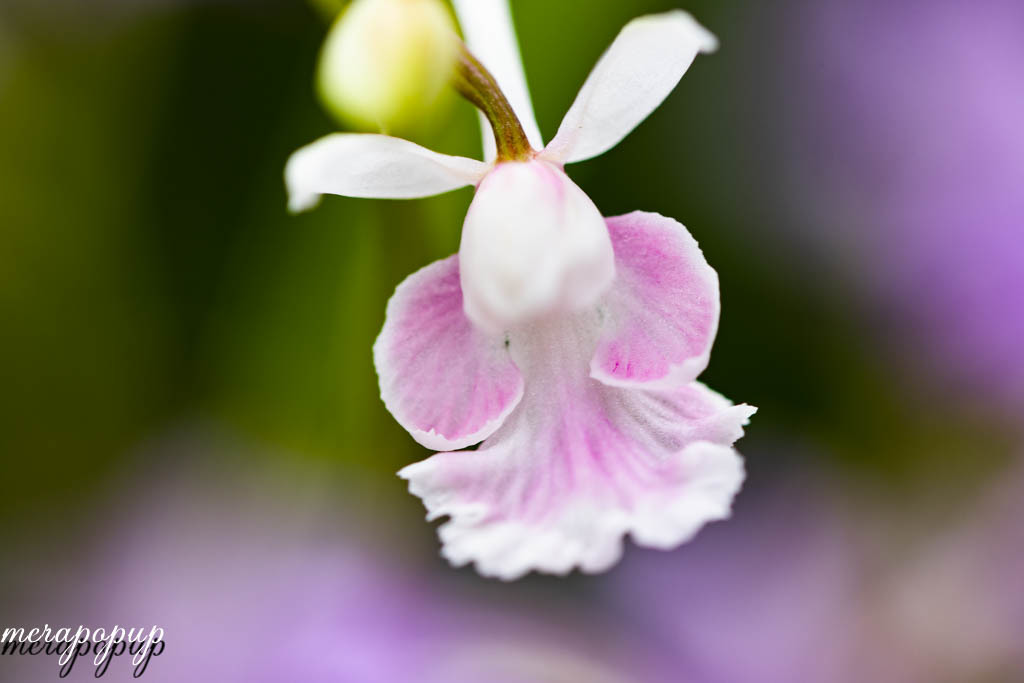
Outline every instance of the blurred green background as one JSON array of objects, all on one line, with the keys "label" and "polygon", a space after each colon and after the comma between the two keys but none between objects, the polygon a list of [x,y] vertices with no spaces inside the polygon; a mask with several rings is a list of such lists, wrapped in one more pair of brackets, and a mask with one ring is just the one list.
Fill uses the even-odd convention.
[{"label": "blurred green background", "polygon": [[[4,404],[5,508],[45,507],[68,494],[86,494],[139,440],[183,419],[217,419],[302,458],[322,458],[395,490],[390,477],[398,467],[422,455],[379,403],[369,348],[383,321],[384,306],[395,285],[416,268],[455,251],[470,190],[420,202],[372,202],[329,197],[318,211],[296,217],[287,215],[281,172],[290,151],[336,128],[312,95],[312,70],[327,23],[315,10],[300,3],[14,3],[4,7],[0,140]],[[864,305],[799,242],[779,204],[790,201],[774,167],[791,162],[764,135],[780,132],[784,116],[770,87],[781,67],[759,56],[773,12],[735,3],[691,3],[688,8],[722,37],[723,50],[699,61],[670,98],[624,145],[570,172],[608,216],[640,208],[675,216],[689,227],[722,277],[724,315],[713,362],[704,379],[728,396],[760,406],[762,412],[744,446],[754,472],[785,467],[804,450],[881,485],[926,487],[997,465],[1008,444],[998,423],[928,394],[926,384],[886,358],[876,334],[865,333]],[[541,127],[550,136],[597,57],[629,17],[672,7],[665,2],[594,2],[586,10],[585,30],[566,31],[580,11],[574,4],[523,1],[514,3],[525,63]],[[477,155],[477,134],[469,106],[461,102],[417,139],[441,151]]]}]

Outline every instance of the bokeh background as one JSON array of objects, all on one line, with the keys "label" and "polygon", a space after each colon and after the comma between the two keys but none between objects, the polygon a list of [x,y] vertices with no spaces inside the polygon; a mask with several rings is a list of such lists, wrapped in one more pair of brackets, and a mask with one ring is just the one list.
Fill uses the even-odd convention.
[{"label": "bokeh background", "polygon": [[[339,127],[315,100],[312,71],[334,7],[330,0],[0,0],[0,516],[4,521],[0,626],[161,624],[169,645],[143,676],[151,681],[690,681],[697,683],[889,681],[1024,682],[1024,5],[1016,0],[689,0],[684,6],[722,38],[721,52],[698,60],[668,101],[621,146],[569,172],[607,216],[644,208],[676,217],[689,227],[722,279],[723,320],[706,382],[733,399],[761,407],[740,448],[750,471],[732,520],[707,527],[695,541],[669,554],[629,547],[622,563],[604,575],[494,582],[445,566],[422,508],[393,473],[427,454],[392,420],[379,400],[370,350],[392,290],[409,272],[455,251],[470,190],[408,203],[327,198],[316,212],[288,216],[281,170],[291,151]],[[676,6],[671,1],[512,1],[539,123],[549,138],[597,57],[630,17]],[[454,101],[410,137],[440,151],[477,155],[479,138],[470,106]],[[0,659],[0,680],[54,681],[58,665],[44,657]],[[107,678],[128,681],[129,665],[114,662]],[[92,678],[81,662],[72,678]]]}]

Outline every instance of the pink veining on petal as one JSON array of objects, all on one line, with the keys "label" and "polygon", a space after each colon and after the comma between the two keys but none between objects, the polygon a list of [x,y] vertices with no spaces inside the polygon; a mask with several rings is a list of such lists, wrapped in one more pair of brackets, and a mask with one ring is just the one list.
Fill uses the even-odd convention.
[{"label": "pink veining on petal", "polygon": [[653,213],[635,212],[627,215],[606,219],[616,257],[617,279],[604,301],[604,330],[591,362],[590,375],[606,384],[668,388],[681,386],[695,379],[706,368],[718,323],[720,306],[717,274],[708,264],[696,242],[683,226],[675,220]]},{"label": "pink veining on petal", "polygon": [[457,256],[434,263],[411,275],[398,287],[388,306],[384,327],[374,346],[374,357],[380,381],[381,394],[386,406],[396,419],[422,445],[437,450],[462,448],[479,442],[495,431],[519,402],[523,392],[523,379],[508,351],[504,336],[487,336],[474,327],[464,315]]},{"label": "pink veining on petal", "polygon": [[699,383],[660,392],[603,385],[587,376],[587,363],[599,322],[579,315],[574,323],[543,324],[512,336],[513,354],[527,379],[529,389],[520,406],[499,430],[476,451],[441,453],[401,470],[400,475],[409,480],[411,492],[422,497],[431,517],[451,516],[440,532],[446,557],[455,565],[473,562],[483,574],[512,580],[532,569],[562,574],[576,567],[592,572],[605,570],[620,557],[623,536],[630,533],[636,542],[665,549],[685,541],[707,522],[726,517],[744,474],[741,460],[731,447],[755,409],[733,405]]}]

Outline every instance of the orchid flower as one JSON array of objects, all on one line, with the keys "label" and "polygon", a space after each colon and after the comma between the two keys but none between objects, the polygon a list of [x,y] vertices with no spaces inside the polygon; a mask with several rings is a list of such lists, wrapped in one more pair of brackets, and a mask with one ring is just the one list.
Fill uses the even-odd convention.
[{"label": "orchid flower", "polygon": [[698,53],[714,51],[717,40],[687,13],[677,11],[635,19],[624,28],[587,79],[552,141],[544,147],[532,112],[506,0],[465,0],[454,3],[468,42],[455,86],[485,114],[486,162],[438,154],[404,140],[378,135],[333,134],[295,152],[285,171],[293,210],[310,209],[324,192],[356,197],[413,198],[475,184],[477,189],[465,219],[459,253],[421,269],[401,283],[389,303],[374,355],[384,405],[421,445],[442,452],[399,471],[428,509],[428,519],[450,517],[439,529],[444,555],[455,566],[473,563],[481,574],[511,580],[529,572],[604,571],[620,558],[625,533],[640,545],[669,549],[691,538],[707,522],[727,517],[745,473],[733,446],[755,408],[733,404],[695,380],[707,364],[719,317],[718,280],[690,233],[676,220],[643,211],[605,220],[589,197],[567,177],[562,166],[607,152],[649,115],[673,89]]}]

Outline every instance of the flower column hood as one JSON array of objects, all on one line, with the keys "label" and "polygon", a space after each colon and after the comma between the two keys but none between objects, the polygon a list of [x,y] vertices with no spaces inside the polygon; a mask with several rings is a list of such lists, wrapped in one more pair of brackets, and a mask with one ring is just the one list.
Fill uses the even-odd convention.
[{"label": "flower column hood", "polygon": [[478,187],[465,221],[459,253],[416,272],[397,287],[373,352],[385,406],[420,444],[441,452],[400,472],[428,508],[428,518],[450,518],[440,529],[444,555],[455,565],[473,563],[482,574],[511,580],[529,572],[602,571],[618,560],[626,533],[641,545],[669,549],[691,538],[706,522],[727,517],[744,475],[742,461],[732,447],[754,409],[732,403],[694,380],[707,365],[719,317],[718,280],[693,238],[678,221],[643,211],[606,219],[563,171],[563,165],[596,156],[618,143],[669,94],[698,53],[714,50],[715,38],[681,10],[638,19],[627,25],[593,70],[550,145],[541,145],[504,0],[459,0],[455,3],[469,46],[505,91],[535,152],[516,160],[497,161],[485,134],[485,163],[438,154],[403,140],[373,135],[332,135],[296,152],[285,174],[294,209],[310,208],[321,193],[398,198],[430,195],[471,184]]},{"label": "flower column hood", "polygon": [[465,311],[473,322],[487,330],[500,333],[521,322],[546,315],[575,311],[593,305],[611,284],[615,272],[612,246],[604,219],[590,198],[559,168],[549,162],[536,159],[531,161],[499,163],[482,181],[466,216],[459,253],[459,262]]}]

